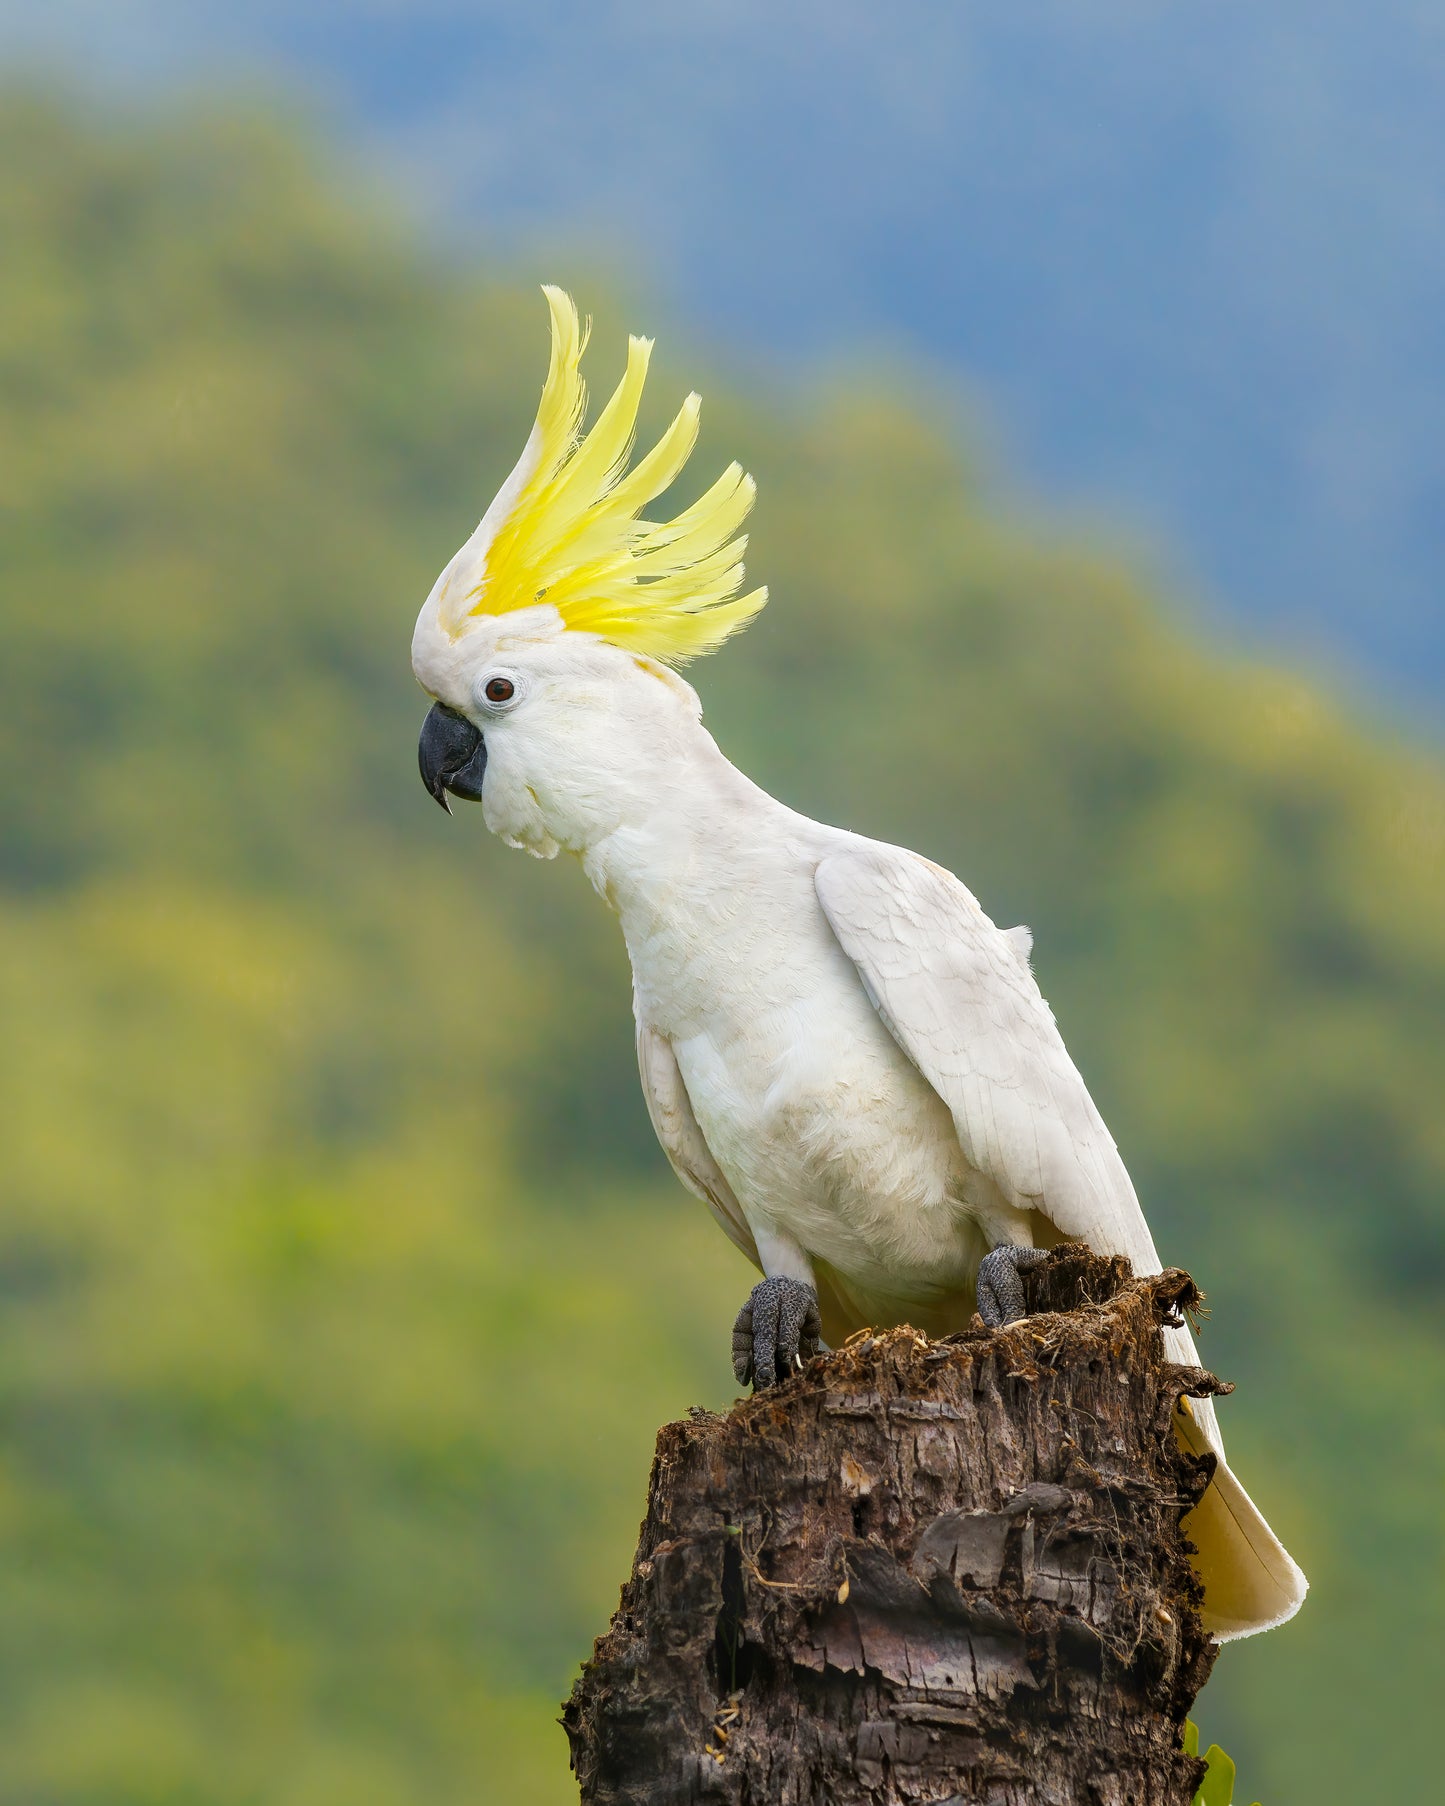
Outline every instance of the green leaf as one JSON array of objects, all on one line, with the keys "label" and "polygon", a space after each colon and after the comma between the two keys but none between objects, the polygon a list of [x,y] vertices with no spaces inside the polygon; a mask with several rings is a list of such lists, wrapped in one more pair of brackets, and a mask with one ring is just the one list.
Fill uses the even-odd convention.
[{"label": "green leaf", "polygon": [[1183,1737],[1183,1749],[1185,1754],[1191,1757],[1197,1758],[1199,1753],[1199,1733],[1197,1725],[1191,1720],[1187,1720]]},{"label": "green leaf", "polygon": [[1204,1756],[1209,1768],[1195,1798],[1195,1806],[1231,1806],[1236,1771],[1234,1761],[1217,1745],[1211,1745]]}]

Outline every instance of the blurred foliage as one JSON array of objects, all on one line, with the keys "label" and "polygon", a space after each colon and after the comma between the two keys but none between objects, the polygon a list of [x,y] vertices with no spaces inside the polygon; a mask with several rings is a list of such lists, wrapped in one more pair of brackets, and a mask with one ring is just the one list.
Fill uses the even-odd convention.
[{"label": "blurred foliage", "polygon": [[[11,94],[0,109],[0,244],[0,610],[0,1097],[0,1806],[383,1806],[574,1799],[554,1710],[626,1570],[657,1422],[728,1395],[727,1326],[750,1276],[653,1147],[633,1073],[628,978],[618,935],[574,868],[539,866],[487,840],[475,811],[448,823],[417,784],[413,749],[424,706],[406,663],[413,612],[526,436],[545,355],[544,311],[530,286],[454,270],[323,171],[301,136],[232,114],[110,126],[64,101]],[[1445,778],[1294,679],[1201,650],[1136,573],[989,496],[926,404],[858,383],[789,409],[725,380],[709,383],[701,477],[737,454],[761,482],[751,568],[775,600],[748,636],[696,674],[720,741],[757,779],[801,808],[919,848],[962,873],[997,919],[1033,923],[1041,981],[1133,1167],[1166,1259],[1191,1266],[1216,1307],[1203,1352],[1241,1391],[1223,1413],[1239,1468],[1315,1582],[1294,1625],[1221,1656],[1209,1712],[1273,1806],[1401,1793],[1426,1772],[1441,1613],[1445,1253]],[[622,317],[606,305],[592,358],[598,386],[620,365]],[[671,345],[654,378],[657,413],[699,374]]]}]

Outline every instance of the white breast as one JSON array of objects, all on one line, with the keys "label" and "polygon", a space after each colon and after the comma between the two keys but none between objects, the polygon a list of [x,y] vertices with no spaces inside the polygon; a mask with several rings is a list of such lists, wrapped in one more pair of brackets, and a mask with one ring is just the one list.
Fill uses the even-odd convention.
[{"label": "white breast", "polygon": [[968,1291],[985,1245],[966,1207],[967,1173],[949,1112],[884,1028],[818,907],[807,863],[760,875],[701,906],[696,889],[677,916],[666,910],[622,912],[641,1010],[671,1043],[699,1125],[753,1229],[782,1232],[838,1277],[866,1317],[936,1319],[941,1301]]}]

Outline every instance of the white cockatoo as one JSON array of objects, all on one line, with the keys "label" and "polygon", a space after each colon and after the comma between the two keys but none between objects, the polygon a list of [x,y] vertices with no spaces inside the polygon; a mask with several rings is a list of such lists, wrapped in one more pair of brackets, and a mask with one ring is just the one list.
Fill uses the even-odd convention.
[{"label": "white cockatoo", "polygon": [[[762,609],[766,591],[739,594],[752,481],[736,464],[671,521],[646,521],[640,511],[680,474],[696,440],[700,400],[692,394],[655,446],[628,468],[651,341],[632,337],[624,377],[584,437],[583,333],[571,298],[550,287],[551,359],[535,426],[516,466],[421,608],[411,648],[415,675],[434,702],[420,737],[420,770],[433,797],[478,800],[490,831],[541,858],[570,851],[620,921],[631,963],[640,1079],[656,1135],[682,1182],[708,1205],[726,1235],[763,1272],[733,1331],[738,1380],[765,1386],[817,1346],[868,1325],[955,1331],[978,1309],[995,1325],[1023,1314],[1019,1269],[1065,1239],[1128,1258],[1140,1274],[1161,1266],[1129,1176],[1030,971],[1028,931],[997,928],[961,881],[915,853],[810,820],[773,799],[731,764],[702,725],[698,696],[672,667],[716,647]],[[1226,1464],[1212,1403],[1186,1401],[1179,1434],[1219,1458],[1214,1478],[1187,1524],[1206,1591],[1205,1623],[1220,1640],[1277,1625],[1298,1610],[1307,1582]],[[1195,1364],[1193,1341],[1185,1328],[1163,1331],[1173,1360]]]}]

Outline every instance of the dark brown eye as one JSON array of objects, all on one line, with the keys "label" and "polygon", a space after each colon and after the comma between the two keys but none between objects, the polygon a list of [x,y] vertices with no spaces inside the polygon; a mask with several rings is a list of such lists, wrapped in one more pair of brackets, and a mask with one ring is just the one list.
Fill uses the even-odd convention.
[{"label": "dark brown eye", "polygon": [[484,693],[487,700],[494,703],[500,703],[510,700],[515,692],[515,686],[511,680],[501,677],[494,677],[487,682]]}]

